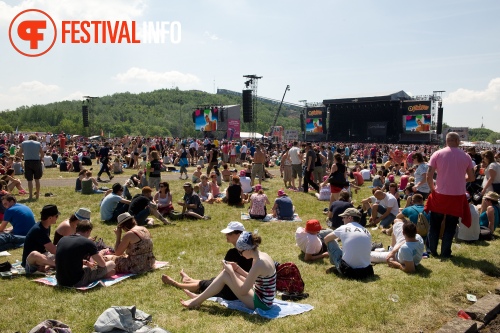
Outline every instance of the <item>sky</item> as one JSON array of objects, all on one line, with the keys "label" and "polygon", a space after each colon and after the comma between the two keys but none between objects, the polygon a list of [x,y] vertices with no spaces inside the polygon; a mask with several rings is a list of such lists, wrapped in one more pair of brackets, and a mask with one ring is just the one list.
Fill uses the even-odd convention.
[{"label": "sky", "polygon": [[[84,95],[103,96],[126,91],[134,93],[177,87],[182,90],[195,89],[213,93],[219,88],[240,91],[244,89],[245,75],[254,74],[262,77],[258,84],[258,95],[280,100],[288,84],[291,90],[286,93],[285,101],[298,104],[300,100],[316,102],[334,98],[384,95],[402,90],[411,95],[428,95],[435,91],[443,91],[444,122],[451,126],[476,128],[482,125],[500,133],[500,24],[498,20],[500,0],[432,0],[410,1],[384,0],[374,1],[298,0],[276,1],[246,0],[192,0],[186,1],[156,0],[57,0],[0,0],[0,110],[66,100],[81,100]],[[163,22],[167,34],[163,43],[102,43],[102,38],[96,43],[71,43],[71,33],[65,33],[66,43],[62,42],[63,21],[110,21],[111,25],[123,20],[136,23],[137,38],[141,39],[144,23]],[[40,9],[52,18],[58,31],[53,47],[46,53],[37,57],[27,57],[16,51],[9,38],[10,25],[13,44],[24,53],[47,49],[55,35],[51,23],[43,30],[44,40],[39,42],[39,49],[29,50],[29,41],[20,37],[16,28],[24,20],[40,20],[42,14],[33,11],[15,16],[27,9]]]}]

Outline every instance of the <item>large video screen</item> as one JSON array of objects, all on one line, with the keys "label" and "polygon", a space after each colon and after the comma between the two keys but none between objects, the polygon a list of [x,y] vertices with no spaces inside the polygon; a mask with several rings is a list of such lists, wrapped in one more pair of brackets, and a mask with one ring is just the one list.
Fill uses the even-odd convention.
[{"label": "large video screen", "polygon": [[217,109],[211,108],[205,109],[196,109],[194,113],[195,119],[195,130],[200,131],[209,132],[217,130]]},{"label": "large video screen", "polygon": [[403,128],[406,133],[429,133],[431,125],[431,114],[419,114],[417,115],[407,115],[403,116]]},{"label": "large video screen", "polygon": [[306,118],[306,132],[309,134],[318,134],[323,133],[323,122],[321,118]]}]

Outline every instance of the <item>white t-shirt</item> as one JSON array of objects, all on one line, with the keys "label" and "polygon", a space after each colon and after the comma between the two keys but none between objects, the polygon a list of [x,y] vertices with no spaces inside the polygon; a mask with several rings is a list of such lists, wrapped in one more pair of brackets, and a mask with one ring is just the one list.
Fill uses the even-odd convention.
[{"label": "white t-shirt", "polygon": [[295,236],[296,240],[296,244],[304,253],[309,254],[316,254],[320,252],[322,247],[322,243],[318,236],[307,233],[303,227],[298,227]]},{"label": "white t-shirt", "polygon": [[240,154],[246,154],[247,152],[247,147],[246,145],[242,145],[240,149]]},{"label": "white t-shirt", "polygon": [[466,227],[462,222],[462,218],[459,218],[458,232],[457,237],[458,239],[466,241],[474,241],[479,239],[480,230],[479,217],[479,213],[476,206],[472,204],[469,204],[471,215],[471,224],[470,228]]},{"label": "white t-shirt", "polygon": [[371,174],[369,169],[362,169],[360,172],[363,178],[363,180],[370,180],[370,178]]},{"label": "white t-shirt", "polygon": [[253,190],[251,184],[251,178],[249,177],[240,177],[240,181],[243,192],[244,193],[251,193]]},{"label": "white t-shirt", "polygon": [[356,222],[352,222],[341,226],[334,231],[334,234],[342,241],[342,251],[343,253],[342,258],[351,268],[363,268],[370,265],[370,257],[372,244],[371,243],[371,235],[369,231]]},{"label": "white t-shirt", "polygon": [[377,202],[381,205],[387,208],[392,207],[391,209],[391,213],[395,216],[397,216],[399,213],[399,207],[397,201],[397,200],[393,195],[389,193],[385,193],[385,198]]},{"label": "white t-shirt", "polygon": [[299,157],[300,149],[301,148],[293,146],[289,151],[289,155],[291,159],[291,163],[294,164],[301,164],[302,162],[300,158]]}]

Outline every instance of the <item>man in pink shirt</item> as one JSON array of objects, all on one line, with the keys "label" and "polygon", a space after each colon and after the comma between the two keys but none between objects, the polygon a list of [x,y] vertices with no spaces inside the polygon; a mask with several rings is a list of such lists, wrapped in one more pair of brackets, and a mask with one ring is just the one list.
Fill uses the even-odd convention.
[{"label": "man in pink shirt", "polygon": [[[447,258],[451,256],[451,247],[456,228],[458,224],[459,217],[462,217],[462,221],[466,226],[470,226],[471,218],[466,196],[466,182],[471,182],[475,180],[472,161],[469,155],[459,148],[460,140],[459,135],[454,132],[449,132],[446,136],[446,147],[435,152],[430,158],[427,179],[431,192],[425,207],[426,212],[430,211],[429,249],[432,255],[437,256],[437,249],[441,225],[444,219],[445,227],[441,247],[441,256]],[[434,186],[433,177],[437,170],[436,186]]]}]

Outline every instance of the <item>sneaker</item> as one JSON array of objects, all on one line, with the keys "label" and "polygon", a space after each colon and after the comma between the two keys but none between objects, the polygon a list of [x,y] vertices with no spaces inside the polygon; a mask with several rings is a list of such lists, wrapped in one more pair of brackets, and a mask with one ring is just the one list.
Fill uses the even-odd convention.
[{"label": "sneaker", "polygon": [[384,248],[382,243],[381,242],[377,243],[378,242],[373,242],[372,245],[371,251],[373,251],[378,248]]}]

